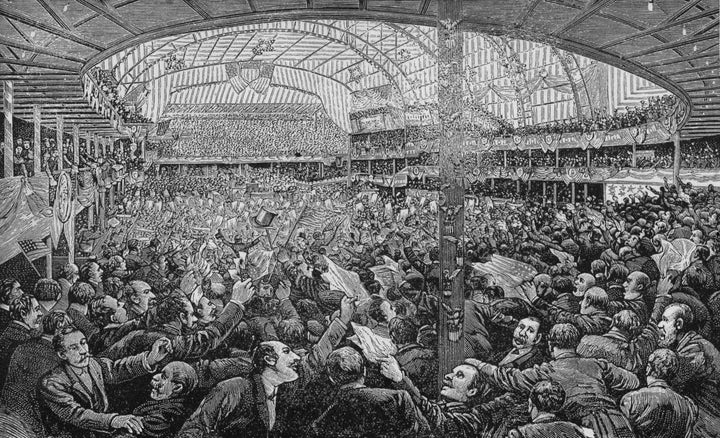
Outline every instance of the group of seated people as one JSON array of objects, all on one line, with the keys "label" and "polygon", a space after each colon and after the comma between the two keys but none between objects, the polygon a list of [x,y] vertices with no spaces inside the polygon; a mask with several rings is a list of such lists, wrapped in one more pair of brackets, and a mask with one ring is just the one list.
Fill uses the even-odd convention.
[{"label": "group of seated people", "polygon": [[331,120],[325,116],[318,117],[314,120],[310,120],[289,116],[284,118],[270,119],[220,119],[191,117],[172,119],[170,130],[177,133],[178,139],[162,146],[159,151],[160,157],[175,158],[214,157],[218,158],[275,157],[326,156],[347,153],[347,135]]}]

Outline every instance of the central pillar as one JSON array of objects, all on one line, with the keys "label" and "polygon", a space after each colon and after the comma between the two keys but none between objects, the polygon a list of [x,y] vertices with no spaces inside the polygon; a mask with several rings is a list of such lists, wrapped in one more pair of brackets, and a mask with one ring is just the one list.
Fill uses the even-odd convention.
[{"label": "central pillar", "polygon": [[674,133],[672,137],[674,145],[673,170],[673,182],[678,188],[679,182],[679,178],[681,162],[681,153],[680,134],[679,130]]},{"label": "central pillar", "polygon": [[3,177],[14,177],[14,149],[13,126],[13,117],[14,95],[13,81],[3,81],[3,103],[4,125],[4,149],[3,153],[4,161],[3,172]]},{"label": "central pillar", "polygon": [[462,156],[464,137],[462,121],[463,105],[463,35],[461,31],[462,11],[462,0],[439,0],[437,8],[438,52],[438,103],[441,129],[440,142],[440,176],[442,187],[439,196],[439,225],[440,285],[439,298],[440,302],[438,334],[439,384],[442,388],[442,378],[464,360],[463,312],[464,308],[463,254],[464,232],[464,172]]}]

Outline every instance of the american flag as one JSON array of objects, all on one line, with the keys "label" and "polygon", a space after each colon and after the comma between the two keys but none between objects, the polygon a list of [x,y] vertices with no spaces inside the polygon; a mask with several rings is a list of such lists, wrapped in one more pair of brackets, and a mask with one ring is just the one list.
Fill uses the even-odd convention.
[{"label": "american flag", "polygon": [[510,298],[515,297],[526,299],[525,293],[521,290],[520,286],[527,282],[531,282],[538,272],[530,265],[513,259],[498,255],[493,255],[490,262],[482,263],[474,263],[473,268],[480,273],[493,276],[497,285],[502,287],[505,292],[506,297]]},{"label": "american flag", "polygon": [[33,239],[29,240],[22,240],[17,242],[23,252],[30,261],[33,261],[45,256],[49,255],[51,252],[50,248],[40,239]]}]

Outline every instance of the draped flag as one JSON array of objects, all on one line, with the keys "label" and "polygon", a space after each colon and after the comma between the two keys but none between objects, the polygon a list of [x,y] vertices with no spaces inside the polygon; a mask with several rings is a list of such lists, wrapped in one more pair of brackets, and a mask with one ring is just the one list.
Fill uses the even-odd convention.
[{"label": "draped flag", "polygon": [[46,256],[50,254],[51,252],[50,248],[40,239],[32,239],[30,240],[24,240],[18,241],[18,244],[28,260],[33,261]]},{"label": "draped flag", "polygon": [[328,272],[321,275],[330,285],[331,289],[343,291],[348,296],[363,301],[369,299],[369,294],[360,281],[358,274],[344,269],[339,266],[326,256],[323,257],[328,267]]},{"label": "draped flag", "polygon": [[491,261],[484,263],[472,263],[473,268],[481,274],[490,275],[495,279],[495,283],[504,289],[506,298],[527,298],[521,287],[524,283],[532,282],[533,278],[537,275],[537,271],[530,265],[513,259],[498,255],[492,255]]}]

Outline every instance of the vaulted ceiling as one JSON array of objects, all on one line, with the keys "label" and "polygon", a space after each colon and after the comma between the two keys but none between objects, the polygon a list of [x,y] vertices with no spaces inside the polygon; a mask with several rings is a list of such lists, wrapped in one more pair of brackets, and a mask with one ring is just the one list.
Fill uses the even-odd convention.
[{"label": "vaulted ceiling", "polygon": [[[31,119],[32,104],[41,104],[48,122],[56,112],[66,113],[67,124],[79,124],[81,129],[101,133],[111,131],[110,124],[84,102],[80,76],[92,67],[152,41],[176,41],[174,48],[190,54],[187,62],[211,62],[218,53],[227,55],[241,44],[253,45],[249,34],[226,32],[244,25],[266,26],[268,35],[276,36],[276,52],[267,55],[271,61],[284,57],[291,66],[318,72],[332,68],[328,73],[348,85],[352,66],[359,55],[378,68],[348,86],[359,88],[372,83],[374,77],[395,81],[409,99],[422,100],[423,91],[399,64],[414,61],[400,58],[394,47],[413,47],[412,59],[419,63],[434,52],[433,37],[425,26],[434,27],[436,0],[3,0],[0,5],[0,79],[15,79],[15,103],[19,117]],[[651,12],[645,0],[465,0],[464,5],[464,26],[467,31],[537,42],[610,64],[657,84],[691,103],[691,111],[682,133],[692,137],[720,133],[720,96],[718,46],[718,3],[714,0],[654,0]],[[362,23],[354,29],[343,28],[349,21],[385,22],[372,30]],[[185,41],[180,38],[196,38],[199,32],[207,32],[207,41]],[[336,37],[354,34],[354,45]],[[286,22],[285,32],[273,32],[282,28],[275,22]],[[337,66],[344,61],[348,68],[341,72]],[[327,30],[330,24],[343,32]],[[322,43],[310,43],[320,35]],[[304,44],[313,49],[300,51]]]}]

